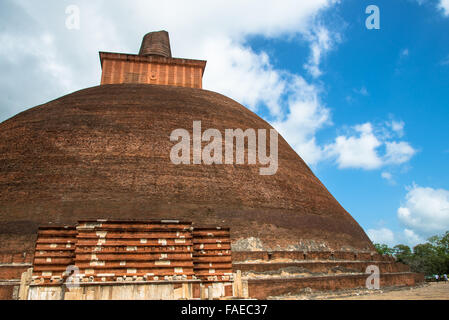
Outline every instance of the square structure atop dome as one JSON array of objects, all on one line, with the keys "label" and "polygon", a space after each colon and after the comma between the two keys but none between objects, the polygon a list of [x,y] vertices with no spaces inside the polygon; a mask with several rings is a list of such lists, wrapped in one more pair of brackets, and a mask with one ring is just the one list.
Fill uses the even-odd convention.
[{"label": "square structure atop dome", "polygon": [[206,64],[206,61],[200,60],[173,58],[158,56],[149,56],[104,52],[100,52],[100,57],[102,69],[102,73],[101,84],[120,84],[127,83],[148,84],[165,85],[195,88],[202,88],[202,79]]},{"label": "square structure atop dome", "polygon": [[199,60],[173,58],[171,54],[169,35],[166,31],[149,32],[143,37],[141,48],[138,55],[104,52],[100,52],[100,58],[102,69],[102,73],[101,84],[123,84],[127,83],[165,85],[195,88],[202,88],[202,79],[207,61]]}]

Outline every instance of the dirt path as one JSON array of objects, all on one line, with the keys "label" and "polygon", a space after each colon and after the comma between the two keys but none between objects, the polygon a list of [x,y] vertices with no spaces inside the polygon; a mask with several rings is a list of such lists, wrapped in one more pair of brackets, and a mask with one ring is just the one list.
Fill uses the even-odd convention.
[{"label": "dirt path", "polygon": [[420,287],[408,289],[404,289],[384,292],[379,294],[377,293],[356,296],[344,297],[337,297],[333,299],[340,300],[449,300],[449,282],[439,282],[437,283],[430,283]]},{"label": "dirt path", "polygon": [[309,289],[309,291],[298,295],[291,295],[272,297],[269,299],[280,300],[449,300],[449,282],[439,282],[437,283],[425,283],[415,287],[404,287],[400,288],[394,287],[386,288],[376,291],[366,289],[346,290],[331,292],[315,292]]}]

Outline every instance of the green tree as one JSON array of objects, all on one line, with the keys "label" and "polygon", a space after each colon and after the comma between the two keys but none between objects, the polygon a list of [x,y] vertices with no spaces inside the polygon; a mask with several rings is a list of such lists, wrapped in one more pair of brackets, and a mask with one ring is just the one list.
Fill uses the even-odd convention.
[{"label": "green tree", "polygon": [[440,236],[436,235],[429,238],[426,243],[416,245],[413,250],[406,245],[401,244],[397,245],[393,248],[391,248],[384,244],[373,244],[379,254],[393,256],[400,262],[409,265],[412,271],[427,274],[425,275],[444,274],[449,274],[449,230],[444,235]]},{"label": "green tree", "polygon": [[428,242],[431,243],[434,248],[435,254],[434,258],[435,262],[438,266],[437,267],[439,274],[449,273],[449,230],[442,236],[434,236],[428,239]]},{"label": "green tree", "polygon": [[401,244],[394,246],[393,248],[395,258],[396,256],[397,261],[401,262],[405,264],[410,264],[412,257],[413,259],[413,254],[411,249],[409,246]]},{"label": "green tree", "polygon": [[375,247],[377,252],[382,255],[388,255],[392,256],[394,254],[394,250],[391,248],[387,246],[389,245],[383,244],[376,244],[378,243],[374,244]]},{"label": "green tree", "polygon": [[421,272],[427,274],[425,275],[440,274],[445,273],[444,258],[439,252],[439,248],[432,243],[428,242],[424,244],[420,244],[414,247],[413,252],[413,260],[410,266],[414,272]]}]

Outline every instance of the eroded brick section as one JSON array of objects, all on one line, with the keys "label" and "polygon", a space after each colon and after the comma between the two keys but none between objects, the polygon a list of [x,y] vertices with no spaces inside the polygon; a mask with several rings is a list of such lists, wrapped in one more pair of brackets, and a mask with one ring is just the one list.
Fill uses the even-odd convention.
[{"label": "eroded brick section", "polygon": [[128,278],[141,281],[176,280],[190,279],[194,276],[193,267],[193,246],[191,228],[191,223],[178,221],[163,220],[150,222],[98,221],[83,221],[77,226],[78,236],[77,234],[78,243],[75,262],[85,281],[124,281]]},{"label": "eroded brick section", "polygon": [[73,227],[64,226],[66,227],[43,227],[39,228],[36,242],[36,246],[33,264],[33,280],[37,283],[53,283],[61,283],[66,276],[67,267],[74,264],[74,256],[77,239],[76,240],[77,230]]},{"label": "eroded brick section", "polygon": [[[210,282],[228,282],[233,280],[229,228],[193,228],[192,223],[174,220],[140,221],[96,220],[83,220],[75,227],[56,228],[52,227],[39,228],[34,262],[33,283],[41,285],[60,284],[69,276],[68,272],[75,269],[81,282],[98,283],[132,281],[144,282],[149,281],[204,280]],[[69,266],[75,267],[66,272]]]},{"label": "eroded brick section", "polygon": [[[306,288],[321,291],[331,291],[347,289],[361,288],[365,288],[366,284],[366,274],[359,275],[346,275],[307,277],[300,278],[256,279],[252,279],[248,280],[248,288],[249,294],[252,298],[261,299],[265,299],[268,297],[299,293]],[[383,274],[380,278],[380,287],[403,286],[413,286],[424,281],[422,274],[409,273],[393,273]]]},{"label": "eroded brick section", "polygon": [[279,273],[287,271],[295,273],[306,273],[310,274],[317,273],[365,273],[368,266],[374,265],[378,266],[381,273],[391,273],[410,272],[409,267],[401,263],[386,262],[358,261],[359,262],[351,261],[303,261],[301,262],[266,263],[234,263],[233,266],[234,271],[240,270],[244,272],[267,274]]},{"label": "eroded brick section", "polygon": [[13,296],[15,285],[1,285],[0,288],[0,300],[11,300]]},{"label": "eroded brick section", "polygon": [[0,265],[0,283],[2,280],[6,280],[10,281],[15,280],[19,281],[23,272],[24,272],[30,267],[26,265]]},{"label": "eroded brick section", "polygon": [[[0,124],[0,160],[4,165],[0,173],[0,203],[2,210],[0,221],[0,240],[6,254],[22,254],[28,244],[34,244],[37,227],[47,222],[74,225],[78,220],[101,217],[112,219],[162,219],[166,217],[193,222],[197,225],[232,226],[231,239],[234,245],[239,239],[258,238],[266,250],[297,250],[296,245],[311,240],[325,244],[327,248],[337,250],[349,247],[355,250],[375,250],[369,239],[360,227],[329,193],[284,139],[279,138],[279,169],[274,177],[266,178],[259,175],[259,166],[250,165],[222,166],[178,166],[170,162],[170,151],[174,144],[169,138],[171,131],[181,128],[191,131],[193,121],[201,119],[203,129],[215,128],[223,133],[230,128],[253,128],[270,130],[269,125],[239,104],[221,95],[204,90],[158,85],[121,84],[97,86],[68,95],[44,105],[26,111]],[[7,184],[12,176],[14,185]]]},{"label": "eroded brick section", "polygon": [[354,251],[232,251],[232,260],[235,262],[241,262],[254,260],[269,261],[282,259],[293,260],[334,260],[357,261],[378,261],[393,262],[395,261],[393,257],[372,252]]},{"label": "eroded brick section", "polygon": [[219,281],[229,281],[232,277],[232,263],[231,250],[230,229],[217,227],[218,228],[196,228],[193,230],[194,240],[194,269],[196,276],[204,280]]}]

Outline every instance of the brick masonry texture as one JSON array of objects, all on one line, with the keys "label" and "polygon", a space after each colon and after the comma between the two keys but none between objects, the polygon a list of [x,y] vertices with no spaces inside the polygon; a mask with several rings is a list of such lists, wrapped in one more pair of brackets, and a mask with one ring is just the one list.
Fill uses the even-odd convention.
[{"label": "brick masonry texture", "polygon": [[[23,112],[0,124],[0,280],[6,280],[0,288],[0,299],[9,299],[16,294],[18,276],[34,262],[34,278],[45,282],[60,281],[68,264],[76,264],[89,281],[112,281],[129,276],[143,281],[175,276],[196,277],[203,283],[215,281],[233,271],[270,272],[298,266],[298,260],[307,260],[306,268],[319,272],[339,267],[363,271],[369,261],[380,261],[382,271],[390,272],[381,280],[390,285],[412,285],[421,279],[390,259],[374,254],[375,248],[361,227],[336,200],[283,138],[279,138],[279,168],[275,176],[260,176],[258,165],[174,165],[170,160],[171,143],[169,134],[177,129],[191,130],[194,121],[201,121],[204,130],[214,128],[224,134],[226,129],[273,129],[268,123],[238,103],[222,95],[201,89],[206,61],[172,58],[168,34],[163,31],[145,35],[139,55],[99,52],[102,69],[101,85],[76,92]],[[307,286],[330,290],[337,288],[356,287],[364,284],[365,275],[323,278],[249,279],[247,288],[251,297],[262,298]],[[150,224],[144,219],[192,221],[168,227],[169,223]],[[204,297],[204,287],[192,284],[193,298]],[[214,282],[223,286],[225,296],[231,296],[229,284]],[[274,259],[296,260],[288,263],[266,263]],[[185,289],[175,284],[171,293]],[[262,260],[244,265],[238,263],[248,260]],[[333,260],[347,260],[339,264]],[[79,296],[93,296],[86,292]],[[233,228],[216,228],[225,225]],[[108,222],[98,222],[102,217]],[[244,289],[239,284],[238,293]]]},{"label": "brick masonry texture", "polygon": [[[294,278],[282,279],[254,279],[248,281],[248,288],[250,296],[257,299],[266,299],[267,297],[274,296],[299,293],[306,288],[322,291],[328,291],[359,288],[365,288],[366,284],[366,275],[336,275],[338,276],[315,277]],[[401,286],[413,286],[424,281],[423,274],[409,273],[393,273],[380,275],[380,287]]]},{"label": "brick masonry texture", "polygon": [[33,267],[33,284],[60,284],[68,275],[67,267],[75,265],[82,282],[100,282],[123,281],[128,278],[137,281],[163,281],[197,279],[213,282],[232,282],[232,272],[229,228],[220,227],[194,228],[191,222],[184,222],[177,220],[145,221],[102,220],[82,220],[76,226],[54,227],[41,227],[38,232]]},{"label": "brick masonry texture", "polygon": [[101,84],[111,84],[134,83],[149,84],[166,85],[195,88],[202,88],[202,79],[206,63],[205,61],[174,58],[155,56],[143,56],[127,54],[112,53],[100,52],[100,56],[102,68],[102,73]]},{"label": "brick masonry texture", "polygon": [[216,225],[232,226],[231,242],[254,237],[259,239],[267,249],[297,248],[301,242],[312,241],[333,250],[375,250],[362,229],[331,195],[303,161],[281,136],[279,140],[279,171],[273,176],[260,176],[258,165],[173,165],[170,160],[170,150],[174,144],[169,138],[172,131],[181,128],[191,131],[193,120],[202,121],[203,128],[215,128],[222,132],[229,128],[247,128],[271,129],[270,125],[240,104],[222,95],[204,90],[170,86],[122,84],[100,86],[82,90],[26,111],[0,124],[0,205],[2,212],[0,219],[0,253],[20,256],[27,253],[32,256],[38,226],[51,223],[58,225],[73,225],[81,219],[175,219],[190,221],[195,225]]},{"label": "brick masonry texture", "polygon": [[171,49],[169,36],[168,32],[164,31],[157,32],[151,32],[147,34],[143,38],[141,47],[139,51],[139,55],[157,55],[165,57],[171,57]]}]

